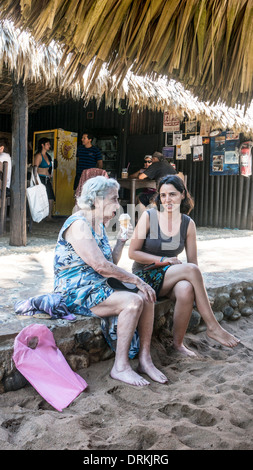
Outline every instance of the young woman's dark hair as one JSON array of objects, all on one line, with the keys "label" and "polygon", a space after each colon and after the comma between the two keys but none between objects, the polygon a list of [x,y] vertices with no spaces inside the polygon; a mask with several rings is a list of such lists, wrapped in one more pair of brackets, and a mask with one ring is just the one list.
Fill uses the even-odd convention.
[{"label": "young woman's dark hair", "polygon": [[45,137],[41,137],[43,138],[39,139],[38,144],[38,151],[39,153],[42,152],[42,145],[45,145],[48,141],[50,144],[50,139]]},{"label": "young woman's dark hair", "polygon": [[184,214],[189,214],[192,210],[194,207],[194,202],[190,194],[185,186],[183,181],[179,176],[175,175],[168,175],[161,178],[158,183],[157,191],[157,195],[154,201],[156,204],[159,211],[160,209],[161,202],[160,197],[160,189],[162,185],[166,184],[170,184],[172,185],[181,193],[185,192],[185,196],[180,205],[180,212]]}]

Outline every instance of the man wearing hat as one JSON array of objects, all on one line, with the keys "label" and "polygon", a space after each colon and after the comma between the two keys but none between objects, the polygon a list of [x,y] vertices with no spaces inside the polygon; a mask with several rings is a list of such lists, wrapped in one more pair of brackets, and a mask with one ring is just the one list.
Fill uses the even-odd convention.
[{"label": "man wearing hat", "polygon": [[[151,158],[151,165],[149,162],[148,168],[145,168],[144,171],[139,173],[138,178],[143,179],[147,178],[151,180],[156,180],[156,182],[162,177],[168,174],[177,174],[176,170],[173,167],[165,158],[162,153],[155,151]],[[138,196],[139,201],[145,208],[151,204],[154,196],[156,192],[156,190],[152,188],[143,188]],[[148,160],[150,163],[150,155]]]},{"label": "man wearing hat", "polygon": [[170,163],[167,162],[167,161],[162,153],[156,151],[156,152],[153,153],[152,158],[152,164],[141,173],[139,174],[138,178],[141,179],[149,178],[149,179],[158,181],[161,178],[169,174],[177,174],[177,172]]},{"label": "man wearing hat", "polygon": [[144,164],[143,168],[142,168],[136,172],[131,175],[130,174],[130,178],[139,178],[140,173],[141,174],[147,169],[151,166],[152,162],[152,156],[150,155],[146,155],[144,158]]}]

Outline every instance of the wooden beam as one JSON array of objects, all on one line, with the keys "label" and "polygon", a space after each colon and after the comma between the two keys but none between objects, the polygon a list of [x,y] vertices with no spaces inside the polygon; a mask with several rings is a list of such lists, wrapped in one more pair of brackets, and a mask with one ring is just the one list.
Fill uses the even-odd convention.
[{"label": "wooden beam", "polygon": [[10,226],[10,245],[19,246],[25,246],[27,241],[26,224],[26,196],[27,174],[27,157],[28,123],[28,101],[26,85],[24,85],[22,79],[17,83],[13,77],[13,98],[12,121],[12,174],[11,189]]},{"label": "wooden beam", "polygon": [[47,89],[44,93],[38,94],[38,98],[37,98],[31,102],[29,102],[29,106],[28,107],[30,108],[40,102],[41,102],[42,99],[49,95],[50,91],[50,90]]},{"label": "wooden beam", "polygon": [[5,96],[4,98],[0,100],[0,104],[4,103],[12,94],[12,88]]}]

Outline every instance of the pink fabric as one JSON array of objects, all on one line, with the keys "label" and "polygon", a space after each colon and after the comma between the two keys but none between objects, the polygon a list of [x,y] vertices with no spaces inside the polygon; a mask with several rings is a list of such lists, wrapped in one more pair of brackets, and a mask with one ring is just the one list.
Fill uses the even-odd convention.
[{"label": "pink fabric", "polygon": [[31,324],[23,329],[15,338],[13,359],[17,368],[20,372],[30,383],[46,401],[59,411],[61,411],[69,405],[87,386],[86,381],[82,378],[71,369],[60,350],[57,347],[52,333],[44,324]]},{"label": "pink fabric", "polygon": [[109,178],[108,174],[107,174],[106,170],[105,170],[98,168],[91,168],[89,169],[83,170],[83,171],[80,178],[79,183],[75,192],[75,196],[76,198],[80,196],[82,189],[83,184],[89,179],[98,176],[104,176],[108,178]]}]

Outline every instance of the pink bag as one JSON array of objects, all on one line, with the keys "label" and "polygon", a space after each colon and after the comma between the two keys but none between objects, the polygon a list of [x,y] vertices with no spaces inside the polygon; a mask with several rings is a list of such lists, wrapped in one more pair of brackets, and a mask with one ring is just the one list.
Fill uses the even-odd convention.
[{"label": "pink bag", "polygon": [[30,383],[46,401],[59,411],[66,407],[88,386],[84,379],[82,378],[70,368],[63,355],[56,345],[52,332],[44,324],[31,324],[23,329],[15,338],[13,359],[17,368],[20,372]]}]

